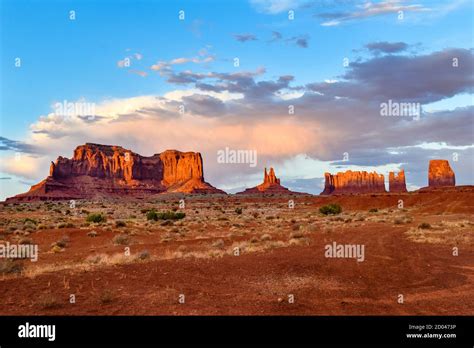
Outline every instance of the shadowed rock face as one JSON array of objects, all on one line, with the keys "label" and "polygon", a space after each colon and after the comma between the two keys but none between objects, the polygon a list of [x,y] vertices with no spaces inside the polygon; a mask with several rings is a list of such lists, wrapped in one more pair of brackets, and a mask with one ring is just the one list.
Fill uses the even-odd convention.
[{"label": "shadowed rock face", "polygon": [[405,175],[404,170],[401,170],[397,175],[393,172],[389,172],[389,192],[395,192],[393,193],[403,192],[407,192],[406,186]]},{"label": "shadowed rock face", "polygon": [[429,187],[455,186],[455,173],[451,168],[449,162],[446,160],[431,160],[429,163],[429,171],[428,175]]},{"label": "shadowed rock face", "polygon": [[82,198],[87,198],[96,196],[119,195],[139,196],[167,192],[198,193],[224,193],[204,181],[202,157],[199,153],[170,150],[148,157],[143,156],[118,146],[113,146],[87,143],[76,148],[71,159],[60,157],[50,166],[50,176],[38,184],[33,186],[28,192],[8,199],[13,201]]},{"label": "shadowed rock face", "polygon": [[325,186],[324,191],[320,194],[324,195],[335,194],[348,194],[371,193],[385,193],[384,176],[381,174],[374,173],[369,173],[365,171],[349,171],[337,173],[335,176],[329,173],[325,173]]},{"label": "shadowed rock face", "polygon": [[264,182],[256,187],[246,189],[245,191],[236,194],[256,194],[260,193],[275,194],[302,194],[300,193],[291,191],[280,184],[280,180],[276,176],[273,168],[270,168],[270,170],[267,174],[267,170],[265,167],[264,174]]}]

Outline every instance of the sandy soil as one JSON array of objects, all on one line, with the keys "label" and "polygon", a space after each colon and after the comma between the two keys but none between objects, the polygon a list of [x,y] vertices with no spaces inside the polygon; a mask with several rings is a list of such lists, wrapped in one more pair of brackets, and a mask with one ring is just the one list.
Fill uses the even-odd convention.
[{"label": "sandy soil", "polygon": [[[460,187],[449,191],[442,190],[395,195],[374,195],[327,197],[308,196],[226,197],[194,196],[185,198],[185,208],[179,208],[179,196],[158,197],[149,201],[77,201],[72,208],[69,201],[0,205],[0,243],[39,245],[39,260],[0,261],[4,263],[0,281],[0,315],[386,315],[474,315],[474,187]],[[325,258],[325,246],[334,243],[364,245],[364,262],[352,258]],[[187,213],[184,219],[171,222],[146,220],[146,211],[153,208],[159,211],[174,210]],[[339,203],[343,210],[338,216],[325,216],[319,213],[319,207],[329,203]],[[90,213],[103,213],[107,222],[91,223],[86,221]],[[288,200],[294,200],[294,210],[288,207]],[[71,294],[75,296],[75,303],[70,303]],[[403,209],[399,209],[399,200],[403,200]],[[453,256],[453,248],[457,248],[458,256]]]}]

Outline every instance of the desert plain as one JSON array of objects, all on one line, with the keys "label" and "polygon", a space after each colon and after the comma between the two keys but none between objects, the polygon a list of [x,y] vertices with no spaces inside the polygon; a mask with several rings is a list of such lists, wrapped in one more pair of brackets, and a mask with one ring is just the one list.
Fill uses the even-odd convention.
[{"label": "desert plain", "polygon": [[[322,196],[281,194],[255,195],[206,195],[162,194],[143,199],[111,199],[1,203],[0,208],[0,241],[18,245],[38,245],[38,260],[0,258],[0,315],[474,315],[474,186],[458,186],[443,189],[421,190],[415,192]],[[325,257],[325,247],[334,244],[364,245],[364,259]],[[342,213],[325,215],[318,210],[326,204],[339,204]],[[165,219],[159,212],[185,213],[183,219]]]}]

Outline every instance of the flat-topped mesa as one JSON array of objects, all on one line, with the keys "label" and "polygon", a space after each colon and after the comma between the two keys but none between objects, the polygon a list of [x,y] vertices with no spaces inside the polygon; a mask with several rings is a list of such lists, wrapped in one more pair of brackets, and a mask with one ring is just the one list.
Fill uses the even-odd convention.
[{"label": "flat-topped mesa", "polygon": [[51,165],[50,174],[54,179],[67,178],[77,176],[88,176],[100,178],[119,179],[124,180],[126,184],[131,184],[137,180],[164,180],[163,184],[167,186],[192,179],[204,179],[203,172],[202,158],[200,153],[188,152],[182,152],[174,150],[168,150],[162,153],[147,157],[142,156],[119,146],[102,145],[87,143],[76,148],[72,159],[60,157]]},{"label": "flat-topped mesa", "polygon": [[455,186],[455,173],[451,168],[448,160],[430,160],[429,165],[429,171],[428,175],[429,187],[436,187]]},{"label": "flat-topped mesa", "polygon": [[31,188],[28,192],[11,198],[8,200],[40,200],[78,198],[85,198],[110,195],[139,196],[167,192],[200,193],[224,193],[204,181],[203,166],[202,158],[200,153],[169,150],[148,157],[139,155],[130,150],[118,146],[87,143],[76,148],[71,159],[60,157],[50,166],[50,173],[49,177]]},{"label": "flat-topped mesa", "polygon": [[270,168],[270,170],[267,174],[267,168],[265,168],[264,173],[264,182],[256,187],[249,188],[242,192],[238,192],[237,194],[263,194],[261,193],[268,194],[302,194],[300,193],[291,191],[280,184],[280,180],[276,176],[273,168]]},{"label": "flat-topped mesa", "polygon": [[321,195],[340,194],[350,194],[373,193],[385,193],[384,176],[375,172],[369,173],[365,171],[353,171],[349,170],[345,172],[340,172],[335,175],[329,173],[325,173],[325,187]]},{"label": "flat-topped mesa", "polygon": [[398,174],[396,174],[393,172],[389,172],[389,192],[394,193],[407,192],[406,186],[405,175],[404,170],[400,170]]}]

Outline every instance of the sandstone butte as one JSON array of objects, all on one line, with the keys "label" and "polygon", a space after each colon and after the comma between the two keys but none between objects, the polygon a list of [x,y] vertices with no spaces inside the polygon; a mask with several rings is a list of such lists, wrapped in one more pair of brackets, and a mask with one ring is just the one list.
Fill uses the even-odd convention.
[{"label": "sandstone butte", "polygon": [[87,143],[76,148],[72,159],[60,157],[50,166],[50,174],[46,179],[35,185],[27,192],[7,199],[7,201],[25,201],[91,198],[105,196],[126,196],[137,197],[153,194],[172,192],[204,194],[226,193],[204,182],[203,165],[202,157],[200,153],[171,150],[145,157],[119,146],[115,146]]},{"label": "sandstone butte", "polygon": [[375,172],[369,173],[365,171],[353,171],[349,170],[345,172],[340,172],[334,175],[325,172],[325,187],[321,195],[340,194],[351,194],[374,193],[385,193],[384,176]]},{"label": "sandstone butte", "polygon": [[267,174],[267,168],[265,168],[264,173],[264,182],[256,187],[249,188],[242,192],[238,192],[237,194],[303,194],[303,193],[291,191],[280,184],[280,180],[276,176],[273,168],[270,168],[270,170]]},{"label": "sandstone butte", "polygon": [[398,175],[393,172],[389,172],[389,192],[394,193],[408,192],[407,191],[406,186],[405,175],[404,170],[400,170],[402,171],[399,171]]},{"label": "sandstone butte", "polygon": [[429,186],[430,188],[437,187],[451,186],[455,186],[455,176],[454,172],[451,168],[449,162],[446,160],[430,160],[429,165],[428,178]]}]

